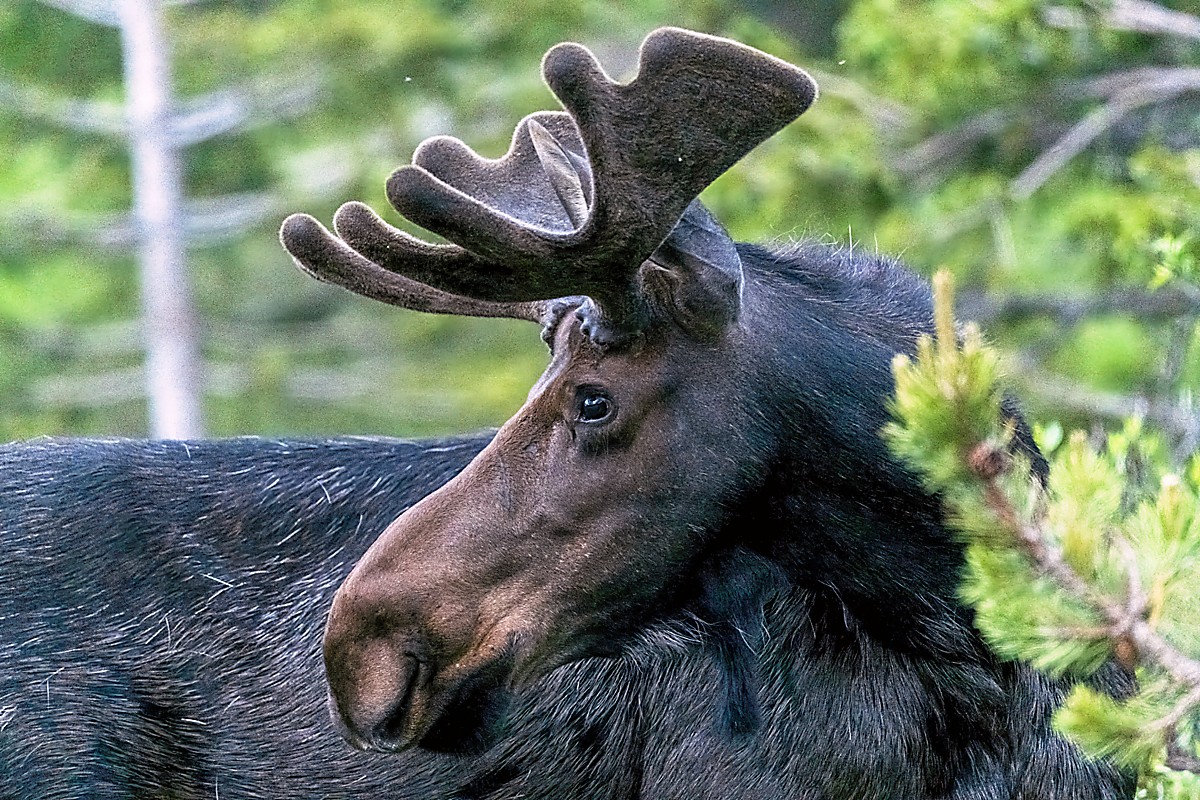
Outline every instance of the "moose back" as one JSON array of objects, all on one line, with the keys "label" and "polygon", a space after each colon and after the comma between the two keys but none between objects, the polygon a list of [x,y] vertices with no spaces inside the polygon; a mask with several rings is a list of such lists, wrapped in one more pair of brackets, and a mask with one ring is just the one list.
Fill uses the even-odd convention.
[{"label": "moose back", "polygon": [[[932,320],[926,286],[889,259],[809,244],[774,251],[734,243],[695,197],[715,177],[810,106],[816,86],[797,68],[733,41],[666,28],[644,41],[636,80],[614,84],[585,47],[561,44],[546,55],[542,73],[566,110],[527,116],[503,159],[484,159],[451,137],[429,139],[388,182],[389,201],[408,218],[448,240],[434,245],[391,227],[360,203],[339,210],[335,235],[304,214],[285,220],[281,240],[303,270],[369,297],[421,311],[521,318],[540,324],[552,358],[523,408],[493,436],[420,443],[381,440],[172,442],[42,441],[0,448],[0,772],[0,797],[919,798],[1118,798],[1133,788],[1111,765],[1089,762],[1050,729],[1050,715],[1068,686],[989,653],[955,591],[964,556],[937,504],[882,446],[892,355],[910,351]],[[1127,679],[1112,668],[1094,680],[1119,692]],[[1017,440],[1041,466],[1024,427]]]}]

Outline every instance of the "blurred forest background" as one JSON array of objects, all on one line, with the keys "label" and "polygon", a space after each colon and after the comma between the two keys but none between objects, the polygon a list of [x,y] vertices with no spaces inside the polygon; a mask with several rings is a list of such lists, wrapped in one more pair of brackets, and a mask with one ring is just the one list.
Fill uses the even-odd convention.
[{"label": "blurred forest background", "polygon": [[[384,212],[383,180],[425,136],[450,132],[487,154],[501,155],[519,118],[555,105],[537,70],[542,52],[563,39],[587,43],[617,78],[631,75],[639,41],[653,27],[667,23],[730,36],[811,69],[824,92],[813,110],[746,159],[702,196],[738,239],[781,243],[808,236],[897,255],[923,275],[945,266],[958,275],[961,316],[978,319],[1007,355],[1009,374],[1051,440],[1057,427],[1120,425],[1131,415],[1166,431],[1166,445],[1181,462],[1200,442],[1193,388],[1199,386],[1200,250],[1200,4],[1192,0],[912,0],[636,2],[513,0],[155,2],[126,0],[4,0],[0,10],[0,441],[44,434],[178,434],[150,421],[144,363],[148,337],[196,334],[194,380],[200,410],[181,432],[206,435],[305,433],[441,434],[499,424],[515,410],[545,361],[544,347],[528,323],[432,317],[393,309],[318,283],[296,271],[275,238],[282,217],[303,209],[327,221],[342,201],[359,198]],[[186,277],[156,301],[140,292],[138,254],[153,223],[179,234]],[[139,149],[153,133],[167,164],[159,173],[178,177],[178,198],[164,222],[134,196],[135,174],[155,162]],[[169,91],[156,118],[131,66],[153,50],[156,32]]]}]

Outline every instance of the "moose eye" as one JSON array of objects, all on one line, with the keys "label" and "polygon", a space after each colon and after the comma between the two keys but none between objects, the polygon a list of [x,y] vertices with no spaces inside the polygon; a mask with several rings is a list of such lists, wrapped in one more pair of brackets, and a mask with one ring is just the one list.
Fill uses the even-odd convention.
[{"label": "moose eye", "polygon": [[604,421],[612,416],[615,406],[611,398],[601,390],[593,389],[585,389],[580,395],[578,401],[577,414],[579,421],[589,423],[596,423]]}]

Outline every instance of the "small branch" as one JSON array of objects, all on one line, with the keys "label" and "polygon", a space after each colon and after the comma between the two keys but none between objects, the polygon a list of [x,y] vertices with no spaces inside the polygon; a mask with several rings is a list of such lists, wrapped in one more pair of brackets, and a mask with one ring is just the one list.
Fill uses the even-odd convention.
[{"label": "small branch", "polygon": [[1008,501],[995,476],[985,479],[985,498],[989,507],[1010,533],[1039,571],[1073,596],[1100,611],[1111,625],[1126,618],[1123,608],[1097,592],[1067,564],[1060,549],[1051,546],[1043,530],[1038,526],[1024,525],[1015,510]]},{"label": "small branch", "polygon": [[[134,367],[87,375],[62,375],[43,378],[33,385],[29,393],[31,401],[41,407],[101,408],[128,402],[144,402],[147,398],[145,367]],[[211,396],[236,397],[245,394],[253,382],[248,370],[241,366],[216,364],[209,362],[204,365],[204,394]]]},{"label": "small branch", "polygon": [[344,402],[367,398],[379,392],[379,377],[385,364],[367,361],[342,369],[322,369],[316,368],[298,369],[286,379],[287,394],[292,398],[325,402]]},{"label": "small branch", "polygon": [[958,125],[951,130],[931,136],[900,154],[895,160],[895,168],[902,173],[911,176],[922,174],[935,167],[951,164],[965,152],[982,141],[1001,132],[1012,122],[1016,115],[1011,109],[991,109]]},{"label": "small branch", "polygon": [[1165,766],[1173,770],[1200,773],[1200,759],[1193,754],[1186,752],[1174,741],[1168,740],[1166,761]]},{"label": "small branch", "polygon": [[96,24],[115,28],[120,26],[119,16],[113,3],[108,0],[41,0],[42,3]]},{"label": "small branch", "polygon": [[1165,400],[1136,395],[1127,395],[1090,389],[1075,382],[1041,370],[1029,359],[1017,359],[1017,366],[1012,373],[1030,393],[1049,399],[1057,408],[1068,409],[1096,417],[1121,421],[1131,417],[1145,419],[1183,441],[1193,441],[1200,433],[1200,417],[1187,406]]},{"label": "small branch", "polygon": [[1181,318],[1200,314],[1200,291],[1182,282],[1156,291],[1126,287],[1110,289],[1100,293],[1087,295],[997,295],[981,291],[962,291],[959,296],[958,313],[961,318],[974,320],[984,325],[1000,322],[1010,323],[1036,317],[1048,317],[1064,325],[1072,325],[1096,316],[1121,315],[1144,321],[1174,321]]},{"label": "small branch", "polygon": [[1200,90],[1200,68],[1179,67],[1147,71],[1145,79],[1116,91],[1104,105],[1090,113],[1043,153],[1012,182],[1011,194],[1018,199],[1027,198],[1068,162],[1085,149],[1098,137],[1128,113],[1142,107],[1157,104],[1187,92]]},{"label": "small branch", "polygon": [[7,242],[26,243],[35,243],[43,245],[82,245],[109,250],[127,251],[136,245],[137,235],[131,215],[127,213],[85,213],[69,212],[47,213],[29,210],[24,210],[0,215],[0,227]]},{"label": "small branch", "polygon": [[[238,89],[228,89],[185,101],[167,120],[168,134],[174,147],[185,147],[220,136],[261,127],[276,121],[301,115],[312,109],[319,99],[322,80],[310,78],[284,86],[267,82]],[[125,107],[117,103],[63,97],[0,77],[0,106],[31,119],[41,120],[66,129],[126,138],[130,133]]]},{"label": "small branch", "polygon": [[1125,607],[1122,619],[1113,623],[1109,637],[1113,644],[1116,657],[1123,667],[1132,672],[1138,661],[1137,647],[1132,635],[1132,628],[1138,620],[1145,619],[1148,603],[1148,598],[1141,585],[1141,576],[1134,551],[1126,539],[1118,535],[1112,544],[1120,553],[1123,565],[1127,571]]},{"label": "small branch", "polygon": [[1108,315],[1131,317],[1142,322],[1170,323],[1173,328],[1168,339],[1164,369],[1151,394],[1127,395],[1091,389],[1040,369],[1037,359],[1027,355],[1016,359],[1015,374],[1032,393],[1052,399],[1055,406],[1080,411],[1094,417],[1122,420],[1131,416],[1149,419],[1175,437],[1174,455],[1177,463],[1184,463],[1200,441],[1200,417],[1193,408],[1190,394],[1177,392],[1175,384],[1191,344],[1196,318],[1200,311],[1200,291],[1182,281],[1161,290],[1151,291],[1135,288],[1123,288],[1086,296],[1061,296],[1045,295],[997,297],[985,292],[963,292],[959,304],[960,316],[984,325],[1043,317],[1053,319],[1061,327],[1071,326],[1093,317]]},{"label": "small branch", "polygon": [[39,406],[61,406],[96,408],[145,398],[143,368],[137,367],[95,375],[79,376],[54,376],[41,379],[31,389],[32,399]]},{"label": "small branch", "polygon": [[1161,66],[1139,66],[1098,75],[1067,85],[1069,92],[1063,99],[1076,98],[1080,95],[1096,99],[1107,99],[1116,94],[1134,87],[1155,82],[1165,68]]},{"label": "small branch", "polygon": [[873,120],[879,130],[889,134],[908,129],[913,123],[913,115],[910,109],[891,99],[874,94],[863,85],[843,75],[809,68],[810,73],[820,86],[822,93],[842,98],[852,105],[865,116]]},{"label": "small branch", "polygon": [[[1101,0],[1103,24],[1108,28],[1148,34],[1200,39],[1200,19],[1184,12],[1172,10],[1146,0],[1112,0],[1106,3]],[[1067,6],[1049,6],[1044,10],[1043,19],[1050,27],[1073,30],[1086,28],[1088,23],[1087,17],[1081,10]]]},{"label": "small branch", "polygon": [[[63,245],[79,244],[113,250],[130,250],[138,244],[137,229],[130,213],[87,213],[61,212],[52,214],[27,211],[19,211],[9,214],[0,214],[0,226],[8,240]],[[242,234],[268,219],[281,214],[284,203],[281,197],[268,193],[244,193],[187,201],[183,205],[181,233],[189,247],[209,246],[227,241]]]},{"label": "small branch", "polygon": [[1200,18],[1184,12],[1172,10],[1146,0],[1114,0],[1104,18],[1105,23],[1111,28],[1149,34],[1188,38],[1200,40]]},{"label": "small branch", "polygon": [[303,115],[318,102],[322,82],[315,77],[282,85],[267,82],[240,88],[223,90],[187,101],[171,121],[171,137],[176,145],[182,147],[221,136],[263,126],[278,120]]},{"label": "small branch", "polygon": [[1175,320],[1170,331],[1165,354],[1160,371],[1159,382],[1162,393],[1174,390],[1179,383],[1189,350],[1195,334],[1197,319],[1195,315],[1182,315]]},{"label": "small branch", "polygon": [[185,206],[184,231],[189,246],[211,245],[237,237],[269,218],[280,216],[285,203],[282,197],[268,193],[244,193],[188,201]]},{"label": "small branch", "polygon": [[1188,713],[1192,707],[1200,703],[1200,686],[1193,689],[1178,701],[1170,713],[1155,723],[1155,727],[1163,731],[1173,731]]},{"label": "small branch", "polygon": [[0,107],[7,108],[27,118],[45,121],[66,129],[107,135],[126,136],[128,131],[124,108],[119,104],[62,97],[34,88],[20,85],[8,79],[0,78]]},{"label": "small branch", "polygon": [[[101,408],[128,402],[141,402],[147,398],[143,367],[134,367],[87,375],[59,375],[42,378],[29,389],[28,400],[40,407]],[[282,388],[285,395],[294,400],[348,403],[376,397],[380,394],[380,377],[391,365],[388,359],[365,359],[351,366],[339,369],[299,368],[283,380]],[[208,361],[204,365],[203,393],[207,396],[240,397],[253,389],[256,379],[253,370],[242,365]]]}]

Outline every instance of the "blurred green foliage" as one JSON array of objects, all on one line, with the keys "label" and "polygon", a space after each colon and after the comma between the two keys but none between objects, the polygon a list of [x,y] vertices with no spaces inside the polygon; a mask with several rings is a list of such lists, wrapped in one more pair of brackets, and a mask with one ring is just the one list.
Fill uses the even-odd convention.
[{"label": "blurred green foliage", "polygon": [[[196,244],[191,251],[192,274],[205,324],[203,351],[209,367],[205,409],[210,433],[383,433],[413,435],[498,425],[517,408],[546,358],[535,331],[522,323],[434,318],[383,307],[305,278],[295,271],[274,238],[278,222],[288,211],[305,210],[325,220],[348,198],[387,210],[382,181],[429,134],[453,133],[485,153],[501,154],[519,117],[555,103],[539,79],[538,62],[545,49],[568,38],[589,44],[616,77],[632,73],[638,41],[656,25],[671,24],[727,35],[813,69],[825,93],[816,107],[711,187],[703,197],[738,238],[774,243],[805,237],[843,241],[900,255],[921,273],[943,265],[988,299],[1011,294],[1086,294],[1156,282],[1167,290],[1191,281],[1200,221],[1200,122],[1175,106],[1145,108],[1124,117],[1026,198],[1013,195],[1013,182],[1043,151],[1106,99],[1090,82],[1143,67],[1194,63],[1200,51],[1193,40],[1116,30],[1104,22],[1104,3],[1027,0],[858,0],[846,3],[727,3],[487,1],[218,2],[167,8],[179,103],[241,85],[270,100],[307,86],[316,91],[314,104],[187,148],[186,186],[190,198],[228,197],[233,205],[264,193],[270,210],[250,229]],[[140,394],[136,270],[127,250],[95,239],[95,225],[119,221],[130,205],[129,160],[117,136],[68,130],[23,96],[0,104],[0,198],[0,440],[42,434],[143,434],[147,423]],[[1078,319],[996,319],[988,330],[1012,352],[1091,387],[1134,394],[1161,390],[1173,322],[1110,313]],[[0,8],[0,84],[24,87],[43,97],[119,104],[123,99],[120,41],[115,31],[32,0],[10,0]],[[1190,335],[1169,390],[1178,396],[1200,372]],[[1038,412],[1077,425],[1089,412],[1041,405],[1032,382],[1028,391]],[[1195,3],[1164,4],[1195,14]]]}]

